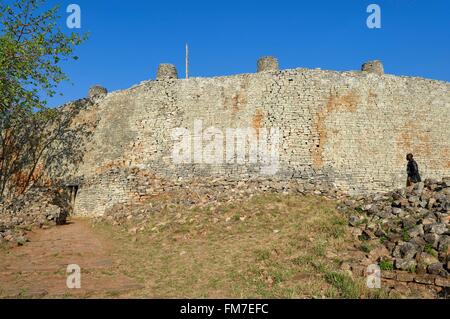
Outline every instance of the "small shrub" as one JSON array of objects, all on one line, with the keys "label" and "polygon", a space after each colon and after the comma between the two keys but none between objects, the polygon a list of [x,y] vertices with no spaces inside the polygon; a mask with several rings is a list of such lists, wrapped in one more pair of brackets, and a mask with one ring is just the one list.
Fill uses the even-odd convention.
[{"label": "small shrub", "polygon": [[402,240],[406,242],[408,242],[411,238],[409,234],[408,230],[404,229],[402,231]]},{"label": "small shrub", "polygon": [[394,267],[393,266],[393,262],[389,260],[381,260],[379,265],[381,270],[388,271],[392,271]]},{"label": "small shrub", "polygon": [[380,237],[380,243],[383,244],[384,244],[384,242],[388,240],[388,237],[384,235]]},{"label": "small shrub", "polygon": [[408,272],[412,273],[416,273],[416,266],[413,266],[409,268],[408,271]]},{"label": "small shrub", "polygon": [[428,254],[433,256],[436,257],[438,256],[437,252],[434,250],[432,245],[430,244],[426,244],[424,248],[424,251]]}]

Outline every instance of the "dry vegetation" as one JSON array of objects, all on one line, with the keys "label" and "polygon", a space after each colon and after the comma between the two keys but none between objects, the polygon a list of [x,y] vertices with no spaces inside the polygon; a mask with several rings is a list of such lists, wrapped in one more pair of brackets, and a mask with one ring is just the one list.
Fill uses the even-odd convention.
[{"label": "dry vegetation", "polygon": [[132,226],[122,227],[101,223],[95,223],[96,232],[107,238],[114,247],[113,254],[118,266],[113,270],[135,279],[146,287],[122,297],[169,298],[364,298],[387,297],[382,290],[368,290],[363,279],[352,279],[346,272],[339,270],[343,258],[347,258],[354,242],[347,228],[346,218],[335,210],[335,203],[319,197],[308,197],[274,194],[254,197],[238,204],[227,204],[223,206],[205,206],[201,208],[186,209],[181,206],[172,206],[152,216],[138,229]]}]

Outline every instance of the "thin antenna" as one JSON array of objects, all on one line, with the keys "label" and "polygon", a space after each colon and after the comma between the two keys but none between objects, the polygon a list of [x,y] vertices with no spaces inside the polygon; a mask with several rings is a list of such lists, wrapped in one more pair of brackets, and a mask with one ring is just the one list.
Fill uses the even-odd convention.
[{"label": "thin antenna", "polygon": [[189,48],[187,42],[186,45],[186,79],[189,79]]}]

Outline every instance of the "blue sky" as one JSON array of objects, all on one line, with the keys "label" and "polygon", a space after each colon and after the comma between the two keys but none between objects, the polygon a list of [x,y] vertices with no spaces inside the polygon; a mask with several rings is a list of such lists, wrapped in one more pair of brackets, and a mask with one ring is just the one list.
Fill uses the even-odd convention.
[{"label": "blue sky", "polygon": [[[211,1],[95,0],[81,0],[59,1],[49,0],[49,4],[61,4],[61,25],[65,27],[66,7],[73,2],[81,6],[82,29],[76,32],[88,32],[92,35],[87,42],[77,49],[78,61],[68,63],[63,66],[72,83],[62,84],[59,91],[65,95],[50,100],[51,107],[86,96],[89,87],[95,83],[104,86],[110,91],[127,88],[144,80],[154,79],[158,63],[172,63],[177,66],[180,77],[184,77],[184,46],[187,41],[190,46],[190,75],[204,77],[254,72],[258,56],[273,55],[278,57],[281,68],[305,67],[338,70],[357,70],[365,60],[378,59],[383,61],[386,73],[415,76],[450,81],[450,0],[374,0],[370,1],[358,0],[259,1],[229,0]],[[371,2],[380,5],[382,12],[382,29],[368,29],[366,25],[367,14],[366,9]]]}]

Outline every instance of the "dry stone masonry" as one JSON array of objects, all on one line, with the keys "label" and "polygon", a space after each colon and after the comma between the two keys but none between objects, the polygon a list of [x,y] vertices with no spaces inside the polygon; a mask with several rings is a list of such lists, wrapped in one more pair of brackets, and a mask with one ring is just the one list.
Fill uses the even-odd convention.
[{"label": "dry stone masonry", "polygon": [[257,72],[272,71],[277,71],[279,70],[279,66],[278,61],[276,58],[270,56],[266,56],[259,59],[257,63]]},{"label": "dry stone masonry", "polygon": [[372,73],[379,75],[383,75],[384,73],[384,68],[380,60],[375,60],[373,61],[369,61],[363,64],[361,69],[363,72],[367,72]]},{"label": "dry stone masonry", "polygon": [[[266,57],[257,62],[257,73],[208,78],[179,79],[174,65],[163,64],[158,68],[157,81],[146,81],[127,90],[112,92],[89,104],[74,121],[92,129],[91,135],[83,142],[82,161],[64,169],[63,181],[76,182],[79,188],[75,202],[75,213],[85,215],[100,215],[116,204],[125,204],[133,201],[135,175],[123,173],[131,170],[172,181],[187,181],[194,178],[219,178],[245,180],[252,178],[325,182],[348,194],[383,192],[404,186],[406,179],[406,153],[413,153],[424,178],[440,178],[450,175],[450,83],[420,78],[384,74],[381,62],[373,61],[364,64],[361,71],[338,72],[304,68],[279,70],[277,59]],[[227,161],[227,154],[223,151],[223,161],[217,163],[217,154],[207,149],[208,143],[221,137],[225,149],[227,129],[249,129],[261,141],[266,129],[278,128],[280,132],[278,147],[278,167],[273,175],[264,174],[263,163],[249,161],[249,144],[247,139],[234,140],[236,150],[245,150],[247,162]],[[174,143],[173,131],[176,127],[189,132],[190,154],[200,160],[178,164],[173,161]],[[196,130],[194,124],[202,122],[202,130]],[[202,141],[204,147],[198,148],[197,141]]]},{"label": "dry stone masonry", "polygon": [[4,202],[0,203],[0,244],[5,243],[11,243],[20,245],[24,245],[28,241],[27,234],[33,227],[44,228],[54,225],[62,225],[66,223],[66,219],[71,212],[70,194],[65,190],[61,188],[43,187],[36,187],[24,194],[16,197],[13,202],[9,203]]},{"label": "dry stone masonry", "polygon": [[[344,209],[350,206],[349,223],[353,228],[351,233],[361,241],[361,247],[367,254],[366,258],[357,262],[353,269],[357,273],[363,274],[365,267],[371,264],[379,264],[381,268],[384,284],[403,288],[427,288],[439,292],[448,293],[450,288],[450,178],[444,178],[440,181],[429,179],[411,186],[383,194],[377,194],[344,200],[337,208]],[[397,282],[403,283],[400,287]]]},{"label": "dry stone masonry", "polygon": [[156,79],[158,80],[171,79],[176,79],[178,78],[178,74],[176,68],[173,64],[160,64],[158,68]]},{"label": "dry stone masonry", "polygon": [[88,94],[88,97],[92,99],[101,98],[105,97],[107,94],[108,93],[106,88],[96,85],[92,87],[91,87]]}]

